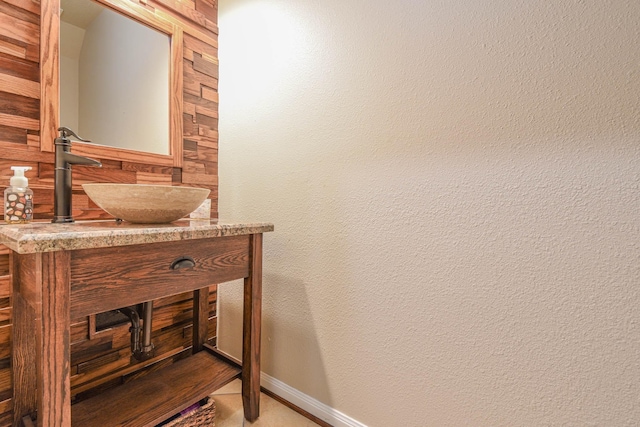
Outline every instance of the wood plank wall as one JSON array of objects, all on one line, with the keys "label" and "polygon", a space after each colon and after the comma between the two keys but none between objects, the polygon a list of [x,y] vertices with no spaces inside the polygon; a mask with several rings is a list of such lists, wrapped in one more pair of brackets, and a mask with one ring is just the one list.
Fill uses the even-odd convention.
[{"label": "wood plank wall", "polygon": [[[108,214],[99,209],[82,191],[81,184],[91,182],[154,183],[203,187],[211,190],[212,218],[218,218],[218,109],[217,0],[125,0],[134,2],[183,28],[183,168],[177,168],[136,162],[102,159],[103,169],[73,166],[73,216],[78,219],[108,218]],[[40,19],[41,5],[39,0],[0,0],[0,189],[4,188],[12,175],[10,165],[32,166],[32,170],[27,173],[34,193],[34,217],[38,220],[51,220],[53,213],[53,153],[40,151]],[[156,347],[156,357],[146,362],[135,361],[130,358],[128,324],[99,332],[95,332],[95,320],[92,316],[72,321],[72,395],[78,400],[129,380],[185,356],[191,343],[191,294],[183,294],[154,301],[153,341]],[[11,349],[10,251],[0,245],[0,426],[10,425],[12,388],[9,362]],[[216,321],[216,284],[210,286],[209,341],[215,343]]]}]

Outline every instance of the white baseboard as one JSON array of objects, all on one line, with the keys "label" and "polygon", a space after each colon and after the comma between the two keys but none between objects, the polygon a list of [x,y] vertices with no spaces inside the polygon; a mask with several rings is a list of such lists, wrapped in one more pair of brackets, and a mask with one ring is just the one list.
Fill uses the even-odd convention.
[{"label": "white baseboard", "polygon": [[[367,427],[366,425],[319,401],[307,395],[275,378],[261,371],[261,386],[280,397],[316,417],[326,422],[334,427]],[[228,357],[240,364],[240,360],[223,352]]]},{"label": "white baseboard", "polygon": [[367,427],[367,426],[331,407],[309,396],[273,377],[261,372],[261,384],[264,388],[322,420],[335,427]]}]

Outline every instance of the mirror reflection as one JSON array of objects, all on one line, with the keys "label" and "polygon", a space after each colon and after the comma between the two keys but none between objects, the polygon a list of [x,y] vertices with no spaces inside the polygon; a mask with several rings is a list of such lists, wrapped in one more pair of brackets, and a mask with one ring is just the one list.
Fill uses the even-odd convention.
[{"label": "mirror reflection", "polygon": [[170,37],[90,0],[61,0],[60,42],[60,125],[76,130],[79,135],[97,144],[159,154],[170,154],[169,133]]}]

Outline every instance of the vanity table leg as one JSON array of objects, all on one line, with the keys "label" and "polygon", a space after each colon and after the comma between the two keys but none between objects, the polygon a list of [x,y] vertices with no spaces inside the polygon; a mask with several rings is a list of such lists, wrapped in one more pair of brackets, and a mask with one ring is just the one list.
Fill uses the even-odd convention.
[{"label": "vanity table leg", "polygon": [[209,297],[209,288],[205,287],[194,291],[193,294],[193,330],[192,353],[194,354],[202,350],[207,338],[208,333]]},{"label": "vanity table leg", "polygon": [[38,384],[39,390],[38,397],[43,400],[38,403],[38,410],[37,427],[71,427],[70,357],[70,254],[66,251],[42,253],[42,341],[41,366]]},{"label": "vanity table leg", "polygon": [[23,417],[37,415],[36,426],[41,427],[67,427],[71,425],[70,364],[69,356],[70,342],[69,324],[70,318],[69,292],[70,288],[70,259],[68,251],[23,255],[13,254],[14,337],[12,358],[14,381],[14,427],[21,426]]},{"label": "vanity table leg", "polygon": [[38,351],[37,346],[40,341],[41,295],[41,290],[36,281],[36,272],[40,270],[41,258],[34,254],[30,255],[19,255],[12,252],[12,334],[12,349],[13,409],[14,416],[13,427],[22,427],[22,417],[29,417],[35,419],[38,404],[36,395],[37,375],[35,368]]},{"label": "vanity table leg", "polygon": [[250,264],[249,274],[244,281],[243,333],[242,376],[242,394],[245,419],[252,421],[256,420],[259,416],[260,384],[260,361],[261,327],[262,279],[262,234],[252,234],[250,244]]}]

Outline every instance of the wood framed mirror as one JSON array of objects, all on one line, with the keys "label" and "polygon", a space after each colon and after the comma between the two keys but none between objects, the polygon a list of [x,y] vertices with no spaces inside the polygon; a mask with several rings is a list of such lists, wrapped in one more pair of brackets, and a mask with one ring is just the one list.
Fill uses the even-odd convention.
[{"label": "wood framed mirror", "polygon": [[[94,2],[124,17],[167,36],[169,40],[169,53],[168,76],[165,87],[157,88],[162,92],[166,90],[168,101],[167,134],[168,146],[165,150],[151,152],[135,144],[135,137],[132,143],[124,147],[120,146],[99,145],[99,141],[92,143],[74,142],[72,151],[77,154],[103,159],[137,162],[153,165],[182,167],[183,134],[182,123],[182,83],[183,29],[173,23],[165,20],[138,4],[127,0],[81,0]],[[41,151],[54,152],[54,140],[58,134],[57,130],[60,125],[60,95],[61,91],[60,80],[60,51],[61,4],[60,0],[52,0],[42,3],[41,28],[41,121],[40,125],[41,137]],[[106,123],[106,125],[118,129],[119,123]],[[136,106],[138,112],[144,113],[144,106]],[[85,138],[92,139],[92,135],[79,133]],[[119,64],[126,68],[128,64]]]}]

